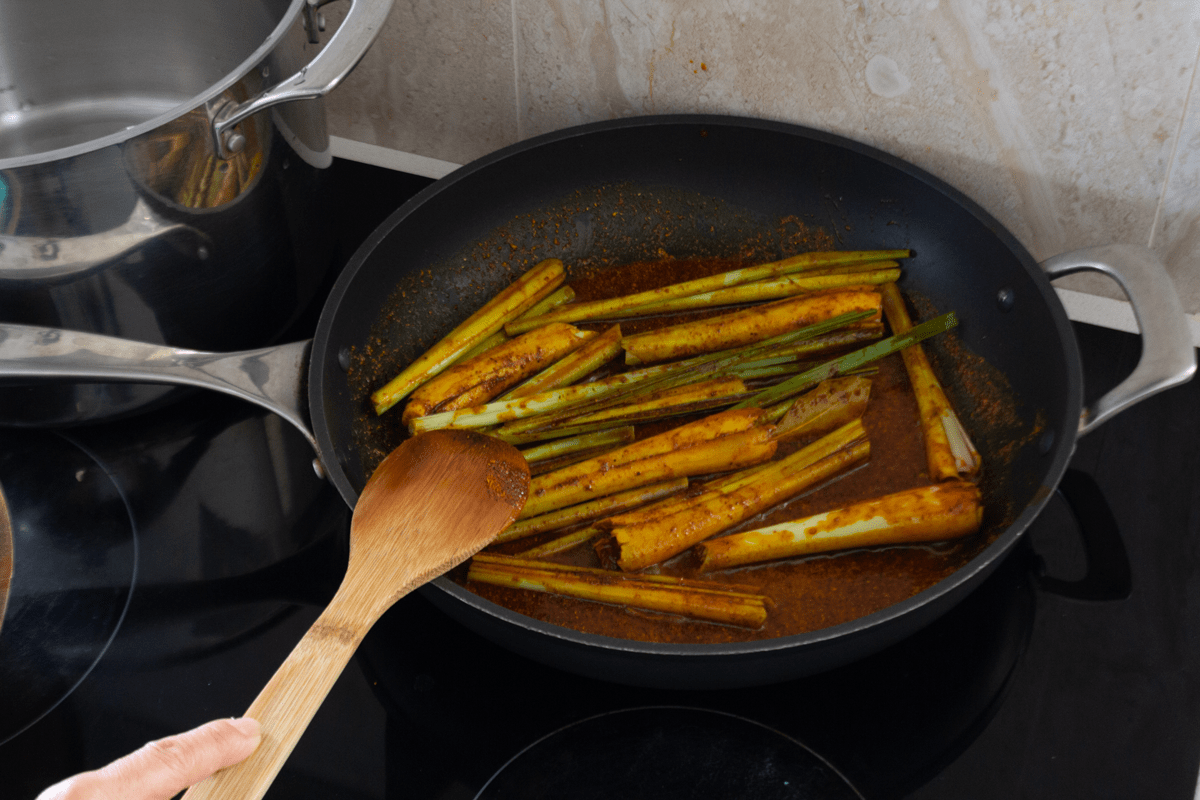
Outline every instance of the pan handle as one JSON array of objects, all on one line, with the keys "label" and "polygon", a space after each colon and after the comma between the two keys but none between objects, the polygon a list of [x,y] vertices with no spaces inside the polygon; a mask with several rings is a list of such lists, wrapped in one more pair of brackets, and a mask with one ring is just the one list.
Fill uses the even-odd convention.
[{"label": "pan handle", "polygon": [[1122,288],[1130,301],[1142,337],[1142,355],[1135,369],[1125,380],[1082,411],[1078,431],[1079,436],[1086,434],[1122,410],[1161,391],[1188,382],[1196,371],[1196,359],[1185,314],[1165,265],[1149,248],[1130,244],[1112,244],[1081,249],[1058,255],[1044,261],[1041,266],[1050,279],[1088,270],[1101,272],[1114,279]]},{"label": "pan handle", "polygon": [[305,408],[302,392],[312,340],[253,350],[223,353],[189,350],[90,333],[15,324],[0,323],[0,382],[13,383],[53,380],[159,383],[207,388],[244,399],[274,412],[298,428],[316,451],[317,447]]}]

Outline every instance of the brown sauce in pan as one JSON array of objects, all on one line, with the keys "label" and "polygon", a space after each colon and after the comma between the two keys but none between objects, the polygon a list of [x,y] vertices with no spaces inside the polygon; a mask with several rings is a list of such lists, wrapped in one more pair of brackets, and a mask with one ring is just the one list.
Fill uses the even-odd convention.
[{"label": "brown sauce in pan", "polygon": [[[1019,429],[1024,440],[1034,433],[1014,420],[1003,382],[978,363],[971,368],[986,378],[967,388],[974,395],[969,409],[958,408],[984,456],[985,521],[983,531],[953,542],[854,550],[697,575],[689,551],[659,566],[662,572],[706,580],[754,585],[772,600],[766,624],[759,631],[688,620],[680,617],[465,581],[466,566],[456,569],[450,577],[478,595],[530,617],[577,630],[635,640],[678,643],[713,643],[764,639],[812,631],[849,621],[901,602],[953,574],[996,538],[1012,517],[1003,485],[1003,455],[992,452],[976,433],[981,413],[1001,418],[1005,442]],[[721,534],[722,535],[836,508],[848,503],[930,483],[916,406],[900,356],[892,356],[877,363],[864,422],[871,444],[870,460],[855,470]],[[568,279],[579,301],[631,293],[756,263],[732,259],[670,259],[602,268],[585,277]],[[725,309],[619,323],[625,334],[729,311]],[[550,559],[565,563],[599,567],[599,560],[591,546],[584,545]],[[571,531],[562,529],[500,546],[498,552],[515,553]],[[688,421],[681,418],[669,424],[638,426],[637,437],[642,438]],[[613,323],[579,324],[600,331]],[[969,360],[969,354],[952,353],[955,362]],[[940,375],[958,405],[944,372]],[[918,302],[914,319],[924,318]]]},{"label": "brown sauce in pan", "polygon": [[[711,643],[764,639],[816,630],[852,620],[900,602],[952,575],[995,537],[986,531],[945,544],[862,549],[697,575],[690,551],[659,566],[660,572],[700,579],[757,586],[772,602],[765,626],[755,631],[539,593],[468,582],[462,568],[451,577],[476,594],[525,615],[581,631],[637,640],[676,643]],[[851,472],[723,533],[747,530],[836,508],[852,502],[929,484],[923,441],[916,405],[902,361],[897,354],[881,361],[872,379],[870,401],[863,420],[872,446],[869,461]],[[669,263],[645,262],[605,270],[589,279],[571,283],[580,300],[630,293],[743,266],[740,262],[673,260]],[[593,548],[585,545],[549,558],[559,562],[595,567],[601,564]],[[564,528],[495,548],[499,552],[515,553],[570,532]],[[625,334],[701,316],[697,314],[620,323]],[[638,439],[662,430],[648,428],[638,431]],[[780,452],[780,456],[795,449],[800,443]]]}]

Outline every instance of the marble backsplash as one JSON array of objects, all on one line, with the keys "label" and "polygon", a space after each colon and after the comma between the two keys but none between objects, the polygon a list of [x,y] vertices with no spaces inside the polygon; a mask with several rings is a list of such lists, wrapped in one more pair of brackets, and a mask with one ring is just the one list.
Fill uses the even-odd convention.
[{"label": "marble backsplash", "polygon": [[[1200,4],[1197,0],[1000,2],[984,0],[733,0],[717,3],[671,0],[467,0],[455,3],[396,0],[385,28],[361,64],[327,100],[330,130],[348,152],[410,154],[409,170],[435,176],[515,141],[575,124],[641,114],[711,112],[789,121],[842,134],[913,162],[967,193],[1005,224],[1038,259],[1074,248],[1117,241],[1149,244],[1167,263],[1187,310],[1200,324],[1200,88],[1194,89],[1200,52]],[[1092,274],[1056,281],[1057,286],[1105,298],[1124,297],[1112,282]]]}]

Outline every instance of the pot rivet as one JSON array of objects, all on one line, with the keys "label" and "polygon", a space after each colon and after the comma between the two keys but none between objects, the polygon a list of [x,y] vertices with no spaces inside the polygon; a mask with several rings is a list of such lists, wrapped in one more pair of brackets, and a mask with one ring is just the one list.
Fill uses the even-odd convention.
[{"label": "pot rivet", "polygon": [[197,248],[196,255],[198,259],[202,261],[207,259],[210,254],[208,248],[202,245]]},{"label": "pot rivet", "polygon": [[348,347],[342,347],[337,354],[337,360],[340,367],[345,371],[349,371],[350,361],[350,352]]},{"label": "pot rivet", "polygon": [[997,294],[997,305],[1000,310],[1004,312],[1010,311],[1013,307],[1015,303],[1015,292],[1009,287],[1003,287]]},{"label": "pot rivet", "polygon": [[327,476],[322,465],[318,459],[314,458],[312,462],[312,465],[314,472],[319,479],[325,480]]},{"label": "pot rivet", "polygon": [[1038,445],[1039,452],[1044,455],[1050,453],[1054,446],[1055,440],[1056,438],[1054,430],[1050,429],[1045,432],[1040,439]]}]

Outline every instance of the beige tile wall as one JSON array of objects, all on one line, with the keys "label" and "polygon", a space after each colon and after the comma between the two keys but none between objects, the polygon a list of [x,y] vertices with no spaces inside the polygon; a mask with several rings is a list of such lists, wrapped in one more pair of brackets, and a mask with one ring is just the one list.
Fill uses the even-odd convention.
[{"label": "beige tile wall", "polygon": [[[1200,87],[1193,89],[1200,52],[1200,0],[993,2],[977,0],[729,0],[719,3],[696,0],[396,0],[386,28],[359,67],[328,99],[332,135],[430,159],[432,174],[527,137],[585,122],[650,113],[718,112],[785,120],[836,132],[910,160],[968,193],[1010,228],[1038,259],[1089,244],[1122,241],[1149,244],[1166,260],[1190,314],[1200,314]],[[1101,296],[1122,297],[1104,278],[1080,275],[1057,284]]]}]

